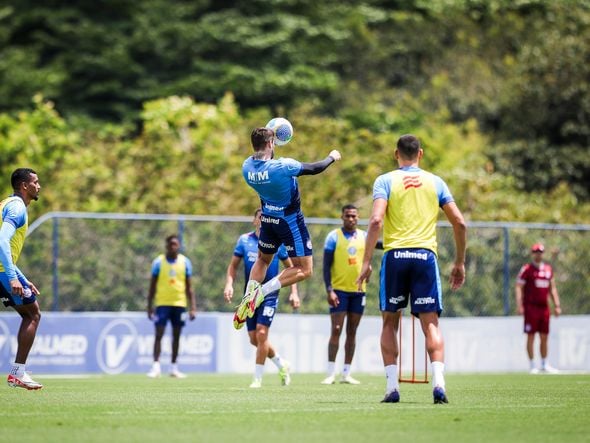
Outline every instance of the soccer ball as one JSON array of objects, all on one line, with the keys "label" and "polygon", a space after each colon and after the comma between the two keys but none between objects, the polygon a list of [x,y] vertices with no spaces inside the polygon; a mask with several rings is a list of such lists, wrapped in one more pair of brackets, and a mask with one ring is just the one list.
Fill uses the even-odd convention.
[{"label": "soccer ball", "polygon": [[290,122],[286,119],[281,117],[271,119],[266,125],[266,128],[272,129],[275,134],[275,144],[279,146],[287,145],[293,136],[293,128]]}]

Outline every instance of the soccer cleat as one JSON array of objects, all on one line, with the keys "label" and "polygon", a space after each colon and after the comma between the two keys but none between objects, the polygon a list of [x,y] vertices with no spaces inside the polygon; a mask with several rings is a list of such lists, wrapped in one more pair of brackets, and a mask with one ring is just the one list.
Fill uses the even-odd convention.
[{"label": "soccer cleat", "polygon": [[433,393],[434,404],[444,404],[448,403],[448,400],[445,393],[444,389],[440,388],[438,386],[434,388]]},{"label": "soccer cleat", "polygon": [[252,285],[251,293],[251,297],[248,303],[247,308],[247,317],[252,318],[256,310],[262,303],[264,299],[264,295],[262,293],[262,286],[258,282],[254,282],[256,283]]},{"label": "soccer cleat", "polygon": [[234,315],[233,320],[233,325],[236,330],[238,330],[242,328],[245,324],[246,323],[246,319],[240,319],[238,316],[237,311]]},{"label": "soccer cleat", "polygon": [[289,386],[291,381],[290,372],[290,366],[289,362],[284,361],[283,363],[283,367],[279,369],[279,378],[280,376],[282,386]]},{"label": "soccer cleat", "polygon": [[550,374],[558,374],[559,372],[559,370],[547,364],[541,368],[541,372],[543,373]]},{"label": "soccer cleat", "polygon": [[147,377],[152,378],[159,378],[161,375],[161,370],[159,366],[157,366],[153,365],[149,372],[146,375]]},{"label": "soccer cleat", "polygon": [[262,381],[259,379],[254,379],[250,385],[249,387],[252,388],[261,388],[262,386]]},{"label": "soccer cleat", "polygon": [[[239,322],[245,321],[247,317],[252,317],[256,308],[256,302],[252,303],[258,289],[260,289],[260,284],[255,281],[250,281],[240,303],[237,307],[235,312],[234,321],[234,328],[239,329],[237,326],[241,327]],[[255,306],[253,310],[251,310],[251,306]]]},{"label": "soccer cleat", "polygon": [[169,376],[170,374],[170,377],[181,379],[187,378],[187,375],[181,372],[177,369],[173,370],[171,370]]},{"label": "soccer cleat", "polygon": [[9,374],[7,378],[7,382],[8,386],[17,388],[15,387],[23,388],[29,390],[38,390],[43,388],[43,385],[35,381],[29,376],[27,372],[24,372],[20,378],[14,375]]},{"label": "soccer cleat", "polygon": [[529,372],[531,373],[529,374],[539,374],[539,369],[535,368],[531,368]]},{"label": "soccer cleat", "polygon": [[385,395],[384,399],[380,402],[383,403],[396,403],[400,402],[400,395],[398,390],[393,390]]},{"label": "soccer cleat", "polygon": [[348,375],[345,376],[343,375],[340,380],[340,383],[343,384],[359,385],[361,382],[353,378],[352,376]]},{"label": "soccer cleat", "polygon": [[330,375],[324,379],[321,383],[321,384],[326,385],[331,385],[335,383],[335,375]]}]

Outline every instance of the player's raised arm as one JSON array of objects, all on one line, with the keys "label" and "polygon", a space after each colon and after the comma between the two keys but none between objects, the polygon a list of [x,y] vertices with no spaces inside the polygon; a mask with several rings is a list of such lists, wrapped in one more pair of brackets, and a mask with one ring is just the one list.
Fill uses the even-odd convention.
[{"label": "player's raised arm", "polygon": [[332,150],[328,156],[324,159],[316,162],[310,163],[301,163],[302,168],[298,176],[309,175],[314,175],[318,174],[322,172],[326,169],[333,163],[341,159],[341,154],[336,150]]}]

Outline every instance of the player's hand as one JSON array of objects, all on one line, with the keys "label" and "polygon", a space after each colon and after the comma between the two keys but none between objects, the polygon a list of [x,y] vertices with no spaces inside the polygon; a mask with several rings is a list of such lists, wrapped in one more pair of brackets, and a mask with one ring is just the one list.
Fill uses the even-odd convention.
[{"label": "player's hand", "polygon": [[28,281],[28,285],[31,291],[35,296],[39,296],[40,295],[40,291],[37,288],[32,282]]},{"label": "player's hand", "polygon": [[337,150],[332,150],[329,154],[329,156],[333,158],[335,161],[339,161],[341,159],[341,155],[339,151]]},{"label": "player's hand", "polygon": [[455,263],[451,272],[449,280],[450,285],[452,290],[456,290],[460,288],[463,284],[465,280],[465,268],[464,264],[457,264]]},{"label": "player's hand", "polygon": [[356,281],[357,285],[357,288],[359,292],[363,292],[363,288],[362,287],[364,282],[368,281],[370,276],[372,272],[372,266],[368,263],[363,262],[363,264],[359,276]]},{"label": "player's hand", "polygon": [[189,320],[192,321],[196,318],[196,313],[197,313],[196,309],[191,309],[189,312]]},{"label": "player's hand", "polygon": [[291,293],[289,296],[289,301],[293,309],[299,309],[299,308],[301,304],[299,296],[295,293]]},{"label": "player's hand", "polygon": [[556,306],[554,309],[554,315],[557,317],[561,315],[562,311],[560,306]]},{"label": "player's hand", "polygon": [[154,316],[154,309],[152,308],[148,308],[147,313],[148,319],[152,320]]},{"label": "player's hand", "polygon": [[24,293],[24,289],[20,281],[16,278],[11,280],[10,279],[9,285],[10,283],[11,293],[22,297],[23,297]]},{"label": "player's hand", "polygon": [[523,315],[524,313],[524,308],[522,304],[523,303],[519,304],[518,304],[517,308],[517,312],[519,315]]},{"label": "player's hand", "polygon": [[224,289],[224,298],[227,303],[230,303],[232,299],[234,290],[232,285],[226,285]]},{"label": "player's hand", "polygon": [[339,299],[336,293],[332,290],[327,295],[327,301],[329,305],[335,308],[337,308],[339,304]]}]

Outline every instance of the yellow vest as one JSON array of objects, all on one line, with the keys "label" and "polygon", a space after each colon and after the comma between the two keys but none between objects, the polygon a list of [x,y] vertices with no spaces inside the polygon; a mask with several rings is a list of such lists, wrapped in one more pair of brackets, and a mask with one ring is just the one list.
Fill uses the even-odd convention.
[{"label": "yellow vest", "polygon": [[164,254],[159,256],[160,262],[160,268],[156,287],[155,306],[164,306],[187,307],[186,288],[186,257],[180,253],[174,263],[169,263]]},{"label": "yellow vest", "polygon": [[[338,290],[348,292],[358,292],[358,286],[355,281],[359,276],[362,265],[365,248],[365,240],[366,234],[364,230],[357,229],[355,235],[347,239],[341,229],[336,229],[337,235],[336,247],[334,253],[334,260],[331,267],[332,288]],[[366,292],[366,284],[363,282],[362,292]]]},{"label": "yellow vest", "polygon": [[433,174],[422,170],[418,171],[411,171],[395,170],[389,174],[391,181],[391,189],[384,222],[383,235],[384,250],[411,248],[422,248],[437,252],[436,225],[439,212],[439,203]]},{"label": "yellow vest", "polygon": [[[13,264],[17,265],[16,264],[22,250],[28,227],[28,215],[25,215],[25,224],[21,227],[17,229],[10,242],[10,247],[12,258]],[[5,206],[10,202],[16,200],[21,200],[20,197],[13,196],[5,199],[0,202],[0,226],[3,221],[2,213]],[[0,261],[0,272],[5,272],[4,267]]]}]

